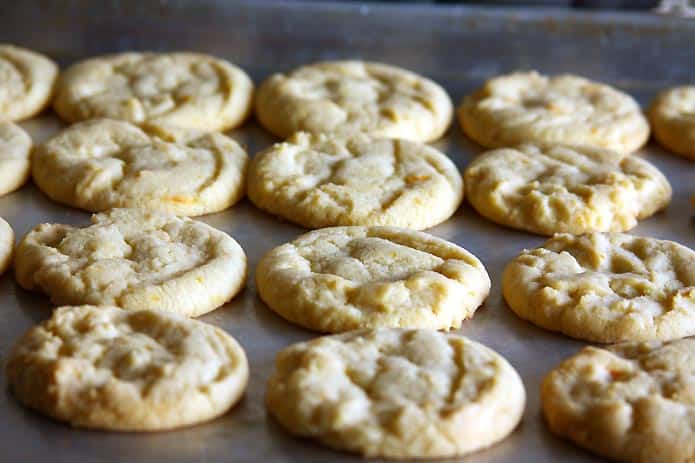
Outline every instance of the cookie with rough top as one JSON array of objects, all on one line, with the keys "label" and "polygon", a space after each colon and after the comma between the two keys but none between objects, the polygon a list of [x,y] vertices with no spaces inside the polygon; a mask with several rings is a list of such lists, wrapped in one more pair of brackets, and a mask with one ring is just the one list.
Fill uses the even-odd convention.
[{"label": "cookie with rough top", "polygon": [[0,218],[0,274],[4,273],[8,268],[12,261],[14,246],[14,232],[10,225],[4,219]]},{"label": "cookie with rough top", "polygon": [[148,124],[139,127],[128,122],[109,119],[98,119],[74,124],[37,148],[33,156],[32,170],[34,183],[54,201],[91,211],[101,211],[116,207],[136,207],[163,211],[181,215],[192,216],[216,212],[230,207],[244,195],[248,155],[234,140],[219,133],[208,133],[194,130]]},{"label": "cookie with rough top", "polygon": [[336,333],[361,328],[393,327],[443,329],[459,328],[463,320],[471,317],[488,295],[491,283],[485,268],[475,256],[459,246],[425,233],[392,227],[336,227],[316,230],[272,250],[262,258],[256,271],[256,279],[259,296],[273,310],[287,320],[316,331]]},{"label": "cookie with rough top", "polygon": [[671,88],[659,94],[651,104],[648,113],[654,136],[659,143],[669,150],[684,157],[695,160],[695,86],[681,86]]},{"label": "cookie with rough top", "polygon": [[273,74],[259,88],[255,104],[256,116],[264,127],[274,134],[284,139],[297,132],[352,134],[358,132],[370,134],[374,137],[407,139],[424,142],[436,140],[442,136],[450,124],[453,112],[453,106],[449,97],[443,88],[431,80],[404,69],[380,63],[357,61],[328,61],[303,66],[285,74]]},{"label": "cookie with rough top", "polygon": [[276,144],[253,157],[249,170],[247,195],[257,207],[309,228],[317,228],[340,225],[382,225],[421,229],[429,228],[446,220],[455,212],[463,198],[463,182],[457,168],[449,158],[435,149],[426,145],[405,140],[375,139],[361,133],[345,138],[323,134],[298,133],[285,142]]},{"label": "cookie with rough top", "polygon": [[227,234],[204,223],[166,213],[136,209],[114,209],[92,216],[92,225],[83,228],[60,224],[40,224],[26,235],[18,246],[14,263],[17,281],[23,288],[47,293],[55,305],[74,304],[113,305],[127,309],[158,309],[188,316],[202,315],[224,304],[237,294],[244,284],[246,272],[246,256],[236,241]]},{"label": "cookie with rough top", "polygon": [[459,109],[459,117],[464,132],[477,143],[490,148],[499,148],[517,145],[521,143],[580,145],[609,149],[622,153],[629,153],[638,149],[648,140],[649,126],[637,102],[629,95],[606,85],[573,75],[561,75],[548,77],[532,71],[513,73],[492,78],[474,93],[465,97]]},{"label": "cookie with rough top", "polygon": [[0,195],[4,195],[20,188],[27,180],[30,174],[32,141],[28,134],[20,127],[8,121],[0,121]]},{"label": "cookie with rough top", "polygon": [[187,426],[210,420],[225,413],[237,402],[245,390],[249,375],[246,355],[237,341],[219,328],[175,314],[154,310],[137,310],[127,311],[111,306],[85,306],[63,306],[55,310],[51,318],[32,328],[18,340],[8,357],[6,367],[8,382],[14,394],[24,405],[41,413],[74,426],[119,431],[157,431]]},{"label": "cookie with rough top", "polygon": [[524,251],[507,265],[503,277],[503,294],[510,308],[519,316],[543,328],[586,341],[608,343],[627,341],[668,340],[695,335],[695,251],[674,242],[618,233],[593,233],[584,235],[558,234],[538,248]]},{"label": "cookie with rough top", "polygon": [[594,453],[625,463],[664,463],[687,462],[695,460],[695,349],[695,339],[684,339],[670,342],[630,343],[613,346],[606,349],[588,347],[566,360],[548,374],[542,383],[541,400],[544,413],[551,431]]},{"label": "cookie with rough top", "polygon": [[94,118],[122,119],[136,124],[153,123],[210,131],[224,131],[240,125],[249,113],[252,105],[253,84],[246,72],[226,61],[206,54],[184,52],[168,53],[150,53],[128,52],[93,58],[76,63],[62,73],[56,85],[56,94],[53,106],[60,117],[69,122],[76,122]]},{"label": "cookie with rough top", "polygon": [[6,120],[17,121],[29,118],[39,113],[50,104],[54,86],[58,73],[58,67],[52,60],[41,54],[22,48],[3,43],[0,47],[0,116]]},{"label": "cookie with rough top", "polygon": [[358,453],[368,457],[405,458],[437,458],[459,456],[490,446],[508,436],[520,421],[525,405],[525,391],[520,377],[503,357],[483,345],[459,335],[426,330],[381,329],[355,331],[341,335],[324,337],[290,346],[279,353],[267,388],[266,401],[269,411],[286,430],[294,435],[313,438],[330,447]]},{"label": "cookie with rough top", "polygon": [[489,151],[474,159],[465,171],[464,178],[467,199],[481,215],[495,222],[518,229],[548,235],[561,232],[578,234],[595,231],[626,231],[637,225],[637,220],[645,218],[666,207],[671,199],[672,191],[668,181],[658,169],[641,158],[598,148],[556,146],[544,148],[531,145],[523,145],[517,148],[508,148]]}]

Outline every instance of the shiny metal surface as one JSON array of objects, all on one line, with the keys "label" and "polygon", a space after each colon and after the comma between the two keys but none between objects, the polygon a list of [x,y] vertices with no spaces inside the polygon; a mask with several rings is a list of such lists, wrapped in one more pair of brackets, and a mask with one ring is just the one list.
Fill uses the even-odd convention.
[{"label": "shiny metal surface", "polygon": [[[548,73],[573,72],[611,83],[628,91],[645,104],[662,86],[692,81],[695,58],[695,22],[647,14],[573,13],[560,10],[490,10],[456,7],[410,7],[250,2],[225,2],[221,0],[144,2],[133,0],[102,2],[29,0],[5,3],[0,10],[0,39],[46,52],[64,65],[87,56],[126,49],[197,50],[223,56],[249,70],[257,81],[270,73],[319,59],[354,57],[384,61],[427,74],[445,86],[455,102],[489,76],[511,70],[535,68]],[[4,374],[0,372],[0,462],[190,462],[269,462],[361,461],[356,457],[328,450],[311,442],[290,438],[267,416],[263,402],[264,388],[276,351],[293,342],[311,338],[314,334],[293,326],[273,314],[255,296],[254,267],[263,253],[304,231],[257,210],[246,200],[231,209],[201,219],[233,235],[247,251],[251,268],[247,287],[235,300],[201,319],[223,327],[240,341],[248,353],[252,374],[246,398],[227,415],[210,423],[178,431],[144,435],[80,431],[42,417],[19,406],[7,390]],[[509,359],[522,375],[529,397],[522,425],[501,444],[466,458],[465,462],[591,462],[599,459],[550,435],[540,415],[538,386],[544,372],[584,344],[544,331],[516,318],[499,295],[503,265],[523,248],[540,245],[545,238],[503,228],[484,220],[466,204],[449,221],[429,231],[464,246],[484,261],[493,281],[492,295],[460,332],[494,348]],[[688,197],[695,192],[695,164],[668,154],[652,144],[640,152],[665,172],[674,187],[674,198],[668,210],[643,222],[633,233],[674,240],[695,248],[695,223]],[[30,325],[48,317],[51,305],[45,296],[21,290],[10,272],[0,278],[0,357],[4,359],[14,339]],[[0,214],[11,223],[19,237],[40,222],[87,223],[88,213],[50,203],[32,184],[0,199]],[[456,122],[442,141],[435,143],[463,169],[480,149],[463,136]],[[254,153],[274,141],[251,121],[233,134]],[[39,141],[59,129],[62,125],[50,114],[22,124]]]}]

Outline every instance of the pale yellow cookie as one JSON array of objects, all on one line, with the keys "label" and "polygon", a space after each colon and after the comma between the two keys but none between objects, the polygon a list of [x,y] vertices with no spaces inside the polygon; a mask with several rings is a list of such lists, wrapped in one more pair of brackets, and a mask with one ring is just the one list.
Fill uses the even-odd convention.
[{"label": "pale yellow cookie", "polygon": [[166,213],[134,209],[113,209],[108,212],[92,215],[92,225],[82,228],[60,224],[41,224],[25,236],[17,248],[14,264],[18,283],[26,289],[41,291],[49,295],[54,304],[80,304],[113,305],[128,309],[158,309],[190,316],[198,316],[223,305],[238,293],[244,284],[246,272],[246,256],[236,241],[227,234],[204,223]]},{"label": "pale yellow cookie", "polygon": [[441,137],[451,123],[453,106],[445,90],[433,81],[412,72],[393,66],[378,63],[358,61],[334,61],[317,63],[301,67],[286,74],[273,74],[259,88],[255,106],[256,116],[266,129],[284,139],[296,132],[351,134],[357,132],[368,133],[376,137],[409,139],[424,142],[436,140]]},{"label": "pale yellow cookie", "polygon": [[474,93],[464,98],[459,111],[460,122],[466,134],[481,145],[492,148],[512,146],[522,143],[580,145],[611,149],[623,153],[629,153],[639,148],[648,140],[649,126],[637,102],[630,96],[607,85],[572,75],[545,76],[533,72],[518,72],[490,79]]},{"label": "pale yellow cookie", "polygon": [[364,327],[390,327],[448,329],[460,327],[463,320],[471,317],[488,295],[491,281],[484,267],[476,257],[464,249],[444,240],[425,233],[391,227],[336,227],[313,231],[272,250],[260,261],[255,275],[259,296],[273,310],[286,319],[310,329],[323,332],[341,332]]},{"label": "pale yellow cookie", "polygon": [[661,145],[673,152],[691,159],[695,160],[695,86],[682,86],[671,88],[659,94],[652,103],[648,111],[648,115],[651,123],[654,136]]},{"label": "pale yellow cookie", "polygon": [[58,73],[58,67],[53,61],[41,54],[22,48],[5,44],[0,46],[0,118],[15,121],[26,119],[36,115],[49,105],[53,94],[53,89]]},{"label": "pale yellow cookie", "polygon": [[341,225],[385,225],[421,229],[429,228],[446,220],[455,212],[463,198],[463,182],[457,168],[449,158],[432,147],[412,141],[387,139],[374,139],[361,133],[346,138],[323,134],[315,135],[299,132],[285,142],[276,144],[254,157],[249,168],[248,197],[258,207],[296,223],[311,228]]},{"label": "pale yellow cookie", "polygon": [[148,122],[211,131],[221,131],[233,128],[241,124],[250,111],[252,103],[253,83],[244,71],[224,60],[200,53],[149,53],[130,52],[93,58],[76,63],[62,73],[56,87],[54,108],[60,117],[69,122],[75,122],[93,118],[106,118],[121,119],[138,124]]},{"label": "pale yellow cookie", "polygon": [[4,219],[0,218],[0,274],[4,273],[8,268],[12,261],[14,246],[14,232],[11,227]]},{"label": "pale yellow cookie", "polygon": [[80,427],[122,431],[156,431],[187,426],[210,420],[227,412],[239,399],[245,390],[249,374],[246,356],[240,345],[224,331],[211,325],[174,314],[155,310],[139,310],[127,311],[111,306],[85,306],[65,306],[56,309],[50,319],[32,328],[17,341],[7,360],[7,378],[14,395],[26,406],[50,417]]},{"label": "pale yellow cookie", "polygon": [[341,335],[324,337],[290,346],[279,353],[267,388],[266,401],[269,411],[289,433],[313,438],[328,446],[361,454],[368,457],[405,458],[435,458],[459,456],[490,446],[508,436],[520,421],[525,405],[525,391],[520,377],[504,358],[487,347],[459,335],[426,330],[381,329],[355,331]]},{"label": "pale yellow cookie", "polygon": [[0,195],[4,195],[16,190],[24,184],[30,175],[30,159],[32,147],[32,141],[28,134],[20,127],[8,121],[0,121]]},{"label": "pale yellow cookie", "polygon": [[541,234],[550,235],[560,232],[579,234],[594,231],[626,231],[637,225],[637,220],[645,218],[666,207],[671,199],[672,191],[667,179],[656,167],[639,157],[596,148],[555,146],[544,148],[528,144],[514,149],[508,148],[490,151],[476,158],[466,169],[464,179],[467,199],[481,215],[495,222],[515,228]]},{"label": "pale yellow cookie", "polygon": [[559,234],[550,239],[541,247],[531,250],[525,250],[508,264],[503,274],[503,294],[510,308],[520,317],[548,330],[560,332],[572,337],[589,341],[610,343],[624,341],[667,340],[695,335],[695,251],[674,242],[617,233],[593,233],[585,235]]},{"label": "pale yellow cookie", "polygon": [[108,119],[96,119],[73,125],[39,147],[34,153],[32,167],[34,183],[54,201],[92,211],[101,211],[116,207],[140,207],[191,216],[216,212],[230,207],[244,195],[248,155],[234,140],[221,134],[147,124],[139,127],[128,122]]},{"label": "pale yellow cookie", "polygon": [[690,338],[664,343],[659,342],[622,344],[605,349],[588,347],[566,360],[548,374],[542,383],[541,398],[544,413],[550,428],[555,434],[571,440],[581,447],[611,459],[628,463],[683,463],[695,461],[695,339]]}]

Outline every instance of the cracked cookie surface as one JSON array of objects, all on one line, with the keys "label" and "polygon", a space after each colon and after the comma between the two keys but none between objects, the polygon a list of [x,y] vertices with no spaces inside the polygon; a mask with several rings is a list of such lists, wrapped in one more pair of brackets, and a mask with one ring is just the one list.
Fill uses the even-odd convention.
[{"label": "cracked cookie surface", "polygon": [[26,289],[43,291],[55,305],[71,304],[113,305],[128,309],[158,309],[190,316],[197,316],[213,310],[227,302],[239,292],[244,283],[246,272],[246,256],[236,241],[228,235],[204,223],[166,213],[133,209],[113,209],[108,212],[92,215],[92,225],[82,228],[59,224],[40,224],[24,237],[16,251],[15,266],[17,282]]},{"label": "cracked cookie surface", "polygon": [[464,320],[471,317],[490,292],[490,279],[482,263],[473,255],[459,246],[425,233],[391,227],[336,227],[313,231],[272,250],[262,258],[255,273],[259,296],[273,310],[288,320],[310,329],[323,332],[339,332],[368,327],[394,327],[444,329],[458,328]]},{"label": "cracked cookie surface", "polygon": [[124,310],[110,306],[65,306],[55,310],[51,318],[32,328],[17,341],[7,360],[7,377],[13,393],[24,405],[56,419],[81,427],[123,431],[154,431],[182,427],[206,421],[223,414],[236,403],[245,390],[249,374],[246,356],[240,345],[229,335],[217,327],[170,313],[154,310]]},{"label": "cracked cookie surface", "polygon": [[0,121],[0,196],[16,190],[22,186],[27,180],[30,174],[31,162],[32,141],[28,134],[20,127],[8,121]]},{"label": "cracked cookie surface", "polygon": [[649,118],[655,138],[667,149],[687,158],[695,160],[695,86],[682,86],[669,89],[659,94],[652,103],[648,111]]},{"label": "cracked cookie surface", "polygon": [[14,232],[9,223],[0,217],[0,274],[4,273],[8,268],[11,265],[14,248]]},{"label": "cracked cookie surface", "polygon": [[52,60],[38,53],[22,48],[6,44],[0,46],[0,116],[5,119],[15,121],[27,119],[37,114],[49,105],[53,94],[53,89],[58,73],[58,67]]},{"label": "cracked cookie surface", "polygon": [[668,241],[617,233],[593,233],[579,236],[564,234],[557,235],[538,248],[524,251],[507,265],[503,277],[503,294],[510,308],[522,318],[551,331],[558,331],[572,337],[589,341],[610,343],[624,341],[669,340],[695,334],[695,252],[687,247]]},{"label": "cracked cookie surface", "polygon": [[341,335],[324,337],[290,346],[279,353],[267,388],[266,401],[270,413],[292,434],[316,439],[328,446],[373,457],[402,458],[432,458],[462,455],[487,447],[503,439],[516,427],[523,413],[525,401],[524,387],[518,375],[505,359],[487,347],[459,335],[425,330],[382,329],[355,331]]}]

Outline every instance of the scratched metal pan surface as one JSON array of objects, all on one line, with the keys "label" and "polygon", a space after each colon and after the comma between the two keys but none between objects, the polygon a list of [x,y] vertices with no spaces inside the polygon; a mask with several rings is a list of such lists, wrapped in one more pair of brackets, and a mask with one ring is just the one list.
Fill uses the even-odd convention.
[{"label": "scratched metal pan surface", "polygon": [[[221,0],[149,2],[126,0],[106,2],[30,0],[5,3],[0,10],[0,39],[42,51],[65,65],[77,59],[120,50],[196,50],[219,55],[243,66],[258,82],[273,71],[282,71],[317,59],[362,58],[395,64],[428,75],[444,85],[456,103],[489,76],[518,69],[535,69],[549,73],[572,72],[617,85],[646,104],[661,87],[692,81],[695,63],[695,22],[661,17],[647,13],[581,13],[543,9],[489,10],[476,8],[308,3],[226,2]],[[267,415],[262,398],[276,351],[294,342],[310,339],[315,335],[279,319],[256,297],[253,271],[262,254],[305,231],[257,210],[246,200],[228,210],[201,219],[235,236],[249,255],[250,272],[246,288],[235,300],[200,319],[223,327],[241,342],[250,357],[251,377],[247,395],[230,413],[212,422],[183,430],[143,435],[75,430],[21,408],[8,391],[4,372],[0,374],[0,462],[17,463],[48,461],[55,463],[123,461],[132,462],[268,462],[357,461],[361,458],[325,449],[309,441],[290,438]],[[519,370],[529,394],[526,411],[520,427],[499,445],[462,459],[468,462],[587,462],[599,459],[549,434],[541,417],[538,390],[541,377],[560,360],[576,351],[584,344],[531,326],[511,313],[500,295],[501,273],[505,263],[523,249],[540,245],[545,238],[507,229],[483,219],[466,204],[449,220],[429,232],[455,242],[476,254],[487,266],[493,282],[490,298],[459,331],[490,346],[505,356]],[[687,198],[695,192],[695,165],[651,145],[639,152],[662,169],[675,189],[669,209],[641,223],[633,233],[674,240],[695,247],[695,220]],[[4,360],[13,341],[29,326],[50,316],[51,305],[45,296],[19,289],[10,271],[0,279],[0,356]],[[40,222],[87,223],[88,213],[51,203],[32,184],[0,199],[0,215],[9,221],[19,237]],[[444,139],[436,143],[462,170],[481,149],[464,137],[455,122]],[[253,153],[275,141],[251,120],[233,134]],[[49,114],[23,124],[39,143],[63,125]]]}]

